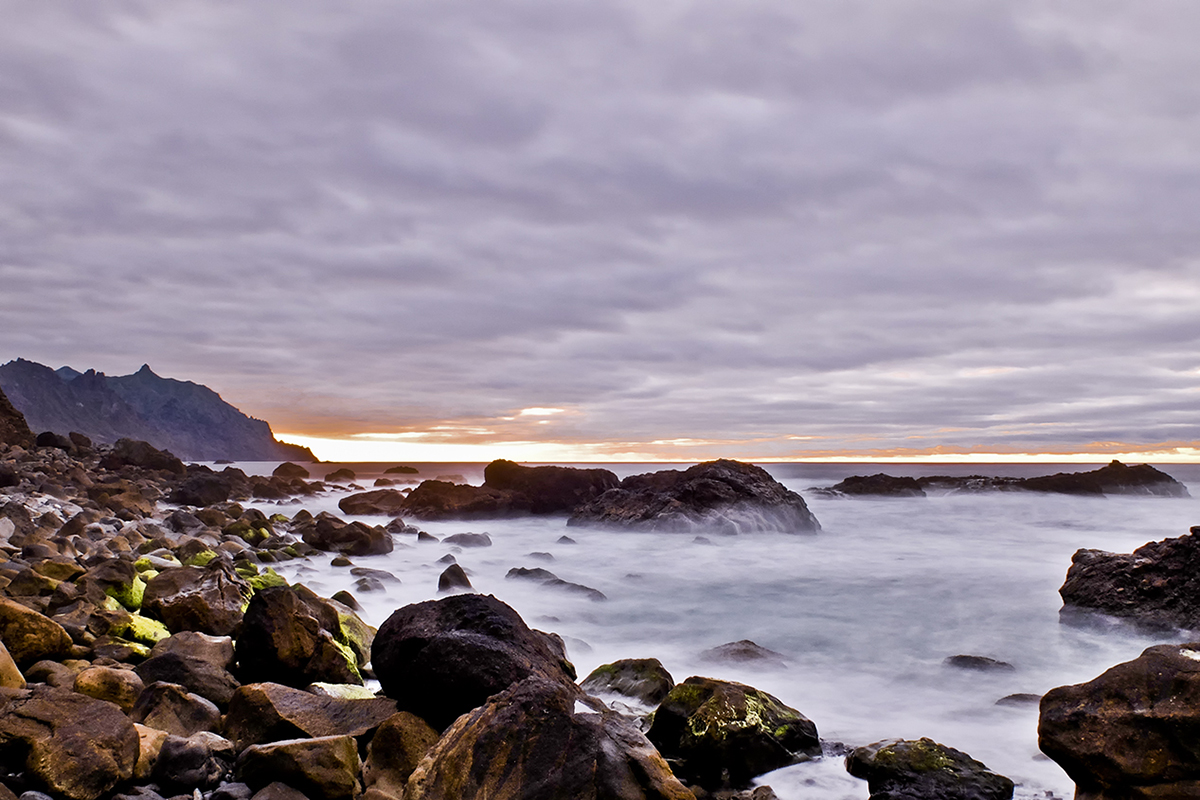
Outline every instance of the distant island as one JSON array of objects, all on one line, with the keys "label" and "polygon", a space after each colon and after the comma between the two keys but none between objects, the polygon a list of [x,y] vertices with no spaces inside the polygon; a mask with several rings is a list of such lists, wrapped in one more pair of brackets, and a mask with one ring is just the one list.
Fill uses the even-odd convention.
[{"label": "distant island", "polygon": [[147,364],[132,375],[111,377],[91,369],[82,372],[67,366],[57,370],[23,358],[0,365],[0,388],[34,432],[79,433],[101,444],[111,444],[122,438],[142,440],[186,460],[202,461],[231,460],[284,460],[313,462],[317,460],[309,449],[277,441],[267,422],[249,417],[225,401],[216,392],[201,384],[160,377]]}]

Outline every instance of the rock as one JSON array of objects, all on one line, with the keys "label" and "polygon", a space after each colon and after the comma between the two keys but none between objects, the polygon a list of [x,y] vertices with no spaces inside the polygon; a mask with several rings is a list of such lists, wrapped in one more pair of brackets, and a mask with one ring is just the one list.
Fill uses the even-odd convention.
[{"label": "rock", "polygon": [[71,638],[63,627],[49,618],[6,597],[0,596],[0,639],[19,668],[24,668],[44,659],[58,660],[66,656],[73,644]]},{"label": "rock", "polygon": [[462,547],[471,548],[488,547],[492,546],[492,541],[490,537],[487,533],[467,533],[452,534],[443,538],[442,543]]},{"label": "rock", "polygon": [[506,574],[506,579],[514,579],[531,581],[540,585],[584,596],[593,601],[606,601],[608,597],[598,590],[579,584],[568,582],[559,578],[547,570],[540,568],[512,568]]},{"label": "rock", "polygon": [[135,668],[136,672],[146,684],[161,682],[179,684],[189,691],[210,701],[220,708],[226,707],[240,684],[228,670],[202,657],[188,655],[178,650],[169,650],[150,657]]},{"label": "rock", "polygon": [[[254,794],[253,790],[246,784],[239,782],[226,782],[212,792],[207,800],[251,800]],[[298,797],[303,797],[297,792]]]},{"label": "rock", "polygon": [[359,522],[346,522],[323,511],[311,520],[295,526],[294,531],[307,544],[320,550],[337,552],[355,556],[384,554],[392,551],[394,545],[391,535],[382,528],[377,526],[372,527]]},{"label": "rock", "polygon": [[234,662],[234,648],[233,639],[228,636],[214,636],[195,631],[181,631],[155,644],[152,649],[152,656],[158,656],[170,653],[175,653],[205,661],[223,670],[232,669]]},{"label": "rock", "polygon": [[250,800],[310,800],[307,796],[284,783],[276,781],[254,793]]},{"label": "rock", "polygon": [[710,789],[723,786],[744,787],[754,776],[822,754],[816,728],[811,721],[773,696],[743,684],[700,677],[691,677],[674,687],[656,711],[647,736],[668,759],[678,759],[676,773],[688,781]]},{"label": "rock", "polygon": [[995,705],[1000,706],[1019,707],[1033,705],[1039,705],[1042,696],[1037,694],[1027,693],[1014,693],[1001,698],[996,701]]},{"label": "rock", "polygon": [[0,445],[17,446],[28,449],[34,446],[35,442],[34,434],[30,429],[23,414],[14,407],[2,390],[0,390]]},{"label": "rock", "polygon": [[356,475],[354,471],[348,468],[340,468],[324,475],[324,482],[343,482],[348,483],[356,480]]},{"label": "rock", "polygon": [[139,467],[145,469],[165,471],[180,476],[186,475],[187,470],[182,461],[168,451],[159,450],[146,442],[124,438],[118,440],[100,462],[101,468],[115,471],[127,466]]},{"label": "rock", "polygon": [[302,466],[289,462],[284,462],[273,470],[272,476],[288,479],[306,479],[310,477],[310,472]]},{"label": "rock", "polygon": [[736,642],[728,643],[703,651],[700,655],[700,660],[711,663],[736,663],[767,667],[786,668],[787,664],[782,654],[763,647],[750,640],[741,640]]},{"label": "rock", "polygon": [[213,561],[206,567],[182,567],[162,571],[147,583],[143,604],[144,609],[164,622],[172,634],[187,630],[220,636],[233,634],[242,618],[242,608],[251,594],[250,586],[230,567],[219,561]]},{"label": "rock", "polygon": [[1019,482],[1019,488],[1030,491],[1076,494],[1126,494],[1171,497],[1189,497],[1188,491],[1184,485],[1165,473],[1145,464],[1132,466],[1113,460],[1110,464],[1094,471],[1082,473],[1064,473],[1025,479]]},{"label": "rock", "polygon": [[95,800],[132,776],[139,751],[138,735],[131,722],[115,705],[70,691],[40,685],[0,700],[0,763],[14,766],[23,763],[26,771],[54,794],[72,800]]},{"label": "rock", "polygon": [[384,698],[346,699],[316,694],[275,683],[257,683],[240,687],[231,701],[225,723],[226,734],[241,748],[254,744],[293,738],[345,735],[359,737],[371,731],[397,712],[396,701]]},{"label": "rock", "polygon": [[404,506],[406,496],[399,491],[386,489],[375,490],[351,495],[342,499],[338,505],[342,512],[353,515],[377,515],[396,516]]},{"label": "rock", "polygon": [[253,788],[260,788],[278,780],[295,789],[311,800],[351,800],[359,791],[357,776],[361,766],[355,740],[349,736],[334,736],[309,739],[288,740],[269,744],[253,745],[244,750],[237,760],[236,775]]},{"label": "rock", "polygon": [[362,677],[358,669],[359,661],[343,628],[338,609],[303,587],[275,587],[262,590],[253,596],[246,610],[236,648],[240,676],[245,683],[272,681],[296,687],[302,687],[314,682],[363,684]]},{"label": "rock", "polygon": [[124,712],[129,713],[145,688],[144,684],[140,676],[131,670],[102,666],[94,666],[83,670],[76,675],[74,690],[79,693],[116,704]]},{"label": "rock", "polygon": [[512,507],[512,493],[485,487],[480,487],[437,480],[425,480],[407,496],[403,508],[404,514],[424,520],[477,519],[511,516],[517,513]]},{"label": "rock", "polygon": [[139,738],[139,754],[134,768],[133,779],[139,781],[148,781],[163,744],[171,734],[136,722],[134,726]]},{"label": "rock", "polygon": [[868,787],[874,800],[1010,800],[1013,795],[1014,783],[1007,778],[988,771],[987,767],[966,754],[926,738],[914,741],[888,740],[855,749],[846,759],[846,766],[851,775],[868,780]]},{"label": "rock", "polygon": [[153,779],[162,787],[170,791],[190,792],[196,789],[213,789],[230,771],[237,755],[231,742],[212,732],[201,732],[186,738],[169,734],[162,745],[152,773]]},{"label": "rock", "polygon": [[1168,798],[1197,796],[1200,791],[1200,754],[1194,746],[1194,732],[1200,724],[1200,707],[1194,699],[1200,695],[1200,643],[1177,645],[1159,645],[1146,649],[1137,659],[1117,665],[1090,682],[1053,689],[1042,698],[1038,730],[1040,750],[1058,763],[1077,785],[1077,796],[1095,800],[1114,800],[1127,797]]},{"label": "rock", "polygon": [[801,497],[773,479],[766,471],[756,466],[723,459],[694,466],[685,471],[668,470],[625,478],[620,485],[577,509],[568,521],[568,525],[684,532],[712,531],[732,534],[765,531],[792,533],[817,531],[821,528]]},{"label": "rock", "polygon": [[1129,554],[1117,554],[1091,549],[1081,549],[1075,553],[1064,583],[1059,591],[1064,603],[1064,616],[1069,618],[1080,610],[1094,611],[1129,619],[1139,624],[1155,627],[1200,629],[1200,526],[1193,526],[1188,535],[1146,544]]},{"label": "rock", "polygon": [[226,501],[236,494],[242,494],[234,488],[247,481],[232,481],[230,477],[222,473],[206,472],[191,474],[173,490],[168,499],[170,503],[199,507],[212,506]]},{"label": "rock", "polygon": [[656,706],[664,700],[675,685],[672,677],[657,658],[643,659],[625,659],[598,667],[581,682],[580,687],[589,694],[617,694],[634,699],[648,706]]},{"label": "rock", "polygon": [[471,590],[472,586],[468,577],[460,565],[453,563],[443,571],[439,577],[438,586],[438,592],[444,592],[453,591],[459,589]]},{"label": "rock", "polygon": [[392,798],[400,800],[404,797],[405,786],[412,772],[439,738],[437,733],[423,720],[407,712],[398,712],[383,722],[376,731],[368,747],[363,770],[364,796],[365,800]]},{"label": "rock", "polygon": [[574,682],[574,668],[567,662],[560,643],[541,633],[529,629],[514,610],[490,595],[462,594],[411,605],[395,611],[380,628],[372,649],[372,664],[385,694],[397,700],[401,710],[411,711],[441,731],[460,715],[483,704],[489,696],[533,675],[553,681]]},{"label": "rock", "polygon": [[851,476],[828,488],[830,493],[849,496],[923,497],[927,496],[919,482],[911,477],[895,477],[881,473],[869,476]]},{"label": "rock", "polygon": [[36,437],[35,444],[36,447],[47,447],[59,449],[72,454],[76,452],[76,447],[69,437],[49,431],[40,434]]},{"label": "rock", "polygon": [[946,666],[965,670],[995,672],[1008,672],[1015,671],[1015,667],[1010,663],[984,656],[970,655],[954,655],[946,658],[942,663]]},{"label": "rock", "polygon": [[4,644],[0,640],[0,689],[23,689],[27,686],[25,679]]},{"label": "rock", "polygon": [[[692,794],[672,774],[665,761],[633,724],[590,699],[570,684],[533,676],[518,682],[457,721],[443,735],[409,778],[405,800],[517,800],[521,798],[586,798],[590,800],[695,800]],[[506,764],[506,768],[496,769],[493,764]]]},{"label": "rock", "polygon": [[514,493],[509,506],[514,510],[537,514],[569,513],[577,507],[618,486],[619,481],[614,473],[605,469],[583,469],[555,466],[527,467],[502,459],[491,462],[484,470],[484,487]]},{"label": "rock", "polygon": [[147,685],[130,712],[130,718],[135,722],[182,737],[187,737],[202,731],[214,731],[220,726],[221,714],[216,705],[209,700],[189,692],[181,685],[163,682],[157,682]]},{"label": "rock", "polygon": [[385,475],[390,474],[419,474],[419,470],[413,467],[405,465],[397,465],[392,467],[387,468],[384,472]]}]

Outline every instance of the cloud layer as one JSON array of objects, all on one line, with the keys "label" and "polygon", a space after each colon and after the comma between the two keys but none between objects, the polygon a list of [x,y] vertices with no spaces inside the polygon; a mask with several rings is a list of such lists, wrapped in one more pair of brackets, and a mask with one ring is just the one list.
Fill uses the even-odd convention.
[{"label": "cloud layer", "polygon": [[[596,452],[778,457],[927,448],[1072,452],[1106,442],[1197,446],[1200,372],[1200,60],[1200,8],[1188,3],[863,1],[857,0],[632,3],[619,0],[495,0],[182,2],[0,3],[0,355],[124,374],[148,361],[161,374],[204,382],[279,431],[305,435],[425,432],[435,441],[551,440],[597,444]],[[524,408],[564,409],[550,416],[520,415]]]}]

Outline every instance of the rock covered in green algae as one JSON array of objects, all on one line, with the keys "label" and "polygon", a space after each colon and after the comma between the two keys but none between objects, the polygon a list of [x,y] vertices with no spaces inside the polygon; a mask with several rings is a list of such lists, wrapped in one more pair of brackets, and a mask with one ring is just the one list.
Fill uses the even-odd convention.
[{"label": "rock covered in green algae", "polygon": [[886,740],[855,749],[846,759],[847,770],[853,775],[867,780],[871,796],[880,800],[1010,800],[1013,795],[1014,783],[1006,777],[990,772],[985,765],[962,752],[926,738],[916,740]]},{"label": "rock covered in green algae", "polygon": [[617,694],[629,697],[652,707],[663,701],[675,685],[673,678],[657,658],[642,659],[624,659],[597,667],[580,684],[581,688],[590,694]]}]

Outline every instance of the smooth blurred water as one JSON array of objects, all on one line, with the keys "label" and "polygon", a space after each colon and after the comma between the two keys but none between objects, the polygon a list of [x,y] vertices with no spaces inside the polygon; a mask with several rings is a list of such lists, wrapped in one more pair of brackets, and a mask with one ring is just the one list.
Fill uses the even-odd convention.
[{"label": "smooth blurred water", "polygon": [[[516,608],[531,626],[561,633],[581,677],[601,664],[621,658],[658,657],[679,681],[693,674],[737,680],[768,691],[814,720],[823,739],[856,746],[884,739],[929,737],[966,752],[1018,783],[1017,798],[1070,797],[1074,787],[1057,766],[1040,755],[1036,741],[1037,705],[997,706],[995,701],[1014,692],[1041,694],[1055,686],[1083,681],[1167,638],[1145,635],[1121,626],[1076,627],[1060,624],[1058,591],[1075,550],[1084,547],[1126,552],[1148,541],[1182,535],[1198,520],[1194,499],[1094,498],[1017,493],[958,494],[906,499],[828,499],[805,490],[863,470],[862,466],[770,465],[773,474],[804,496],[824,528],[815,535],[710,536],[711,544],[697,543],[692,535],[608,532],[566,527],[564,517],[477,522],[419,523],[437,537],[468,531],[490,533],[493,547],[461,550],[403,535],[390,555],[354,559],[357,565],[390,571],[401,580],[380,592],[358,592],[348,569],[330,567],[326,557],[277,565],[279,572],[325,595],[347,588],[359,598],[367,621],[377,626],[401,605],[434,598],[443,555],[453,553],[478,591],[495,595]],[[846,774],[841,758],[830,757],[763,776],[783,800],[864,800],[867,784]],[[747,638],[786,656],[787,669],[756,669],[743,665],[702,663],[697,654],[711,646]],[[564,579],[604,591],[605,603],[504,577],[511,567],[544,567]],[[942,660],[957,653],[988,656],[1014,664],[1013,672],[979,673],[946,668]],[[332,510],[343,494],[332,494],[266,511]],[[1013,474],[1015,468],[972,465],[958,473]],[[453,470],[478,483],[479,470],[457,464]],[[1057,470],[1039,465],[1015,473],[1036,475]],[[533,551],[553,554],[550,563],[529,557]],[[948,468],[922,467],[927,474],[947,474]],[[619,475],[648,469],[624,465]],[[577,543],[557,543],[564,534]]]}]

